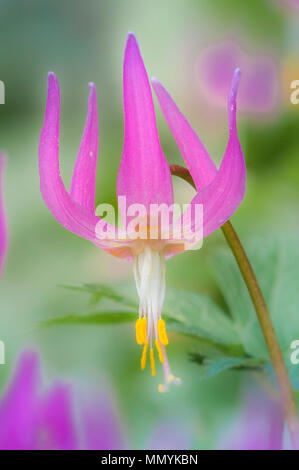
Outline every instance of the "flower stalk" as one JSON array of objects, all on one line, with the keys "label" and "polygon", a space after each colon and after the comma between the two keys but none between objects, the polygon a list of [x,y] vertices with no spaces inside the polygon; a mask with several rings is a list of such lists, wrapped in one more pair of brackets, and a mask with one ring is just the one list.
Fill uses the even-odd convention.
[{"label": "flower stalk", "polygon": [[[292,442],[294,449],[299,449],[299,421],[293,392],[288,373],[279,343],[265,300],[252,267],[239,238],[230,221],[227,221],[221,228],[227,242],[230,247],[239,267],[241,273],[246,285],[253,303],[266,343],[275,373],[280,394],[281,401],[285,418],[288,424]],[[187,169],[178,165],[170,165],[172,175],[177,176],[185,180],[195,188],[195,184],[191,175]]]}]

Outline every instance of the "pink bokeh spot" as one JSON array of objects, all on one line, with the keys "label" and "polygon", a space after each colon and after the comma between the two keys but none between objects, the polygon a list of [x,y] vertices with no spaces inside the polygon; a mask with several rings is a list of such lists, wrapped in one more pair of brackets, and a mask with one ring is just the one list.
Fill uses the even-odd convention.
[{"label": "pink bokeh spot", "polygon": [[246,112],[256,114],[268,114],[273,112],[276,108],[278,97],[278,76],[274,60],[267,56],[251,58],[248,58],[238,45],[233,42],[227,41],[207,48],[201,55],[199,59],[197,69],[198,81],[200,88],[206,99],[215,105],[220,106],[225,106],[225,98],[230,85],[231,77],[236,67],[241,67],[243,74],[239,92],[238,104],[240,109]]}]

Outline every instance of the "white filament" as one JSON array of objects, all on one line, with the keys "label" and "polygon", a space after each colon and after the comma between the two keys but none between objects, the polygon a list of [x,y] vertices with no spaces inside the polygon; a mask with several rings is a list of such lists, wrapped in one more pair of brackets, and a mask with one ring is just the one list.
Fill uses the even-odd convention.
[{"label": "white filament", "polygon": [[161,316],[165,293],[165,258],[162,252],[153,250],[147,244],[143,252],[134,258],[134,275],[138,294],[140,299],[139,308],[139,317],[145,316],[147,319],[147,339],[151,346],[152,345],[153,337],[158,338],[157,329],[157,323]]}]

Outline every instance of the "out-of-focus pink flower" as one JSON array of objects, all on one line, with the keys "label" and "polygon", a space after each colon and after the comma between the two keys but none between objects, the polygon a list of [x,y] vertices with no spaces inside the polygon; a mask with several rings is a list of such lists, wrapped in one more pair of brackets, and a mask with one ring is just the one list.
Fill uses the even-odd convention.
[{"label": "out-of-focus pink flower", "polygon": [[[57,382],[46,390],[42,390],[39,359],[36,352],[26,351],[21,354],[12,380],[0,402],[0,450],[71,450],[75,449],[88,450],[120,450],[126,448],[128,444],[123,427],[117,414],[110,393],[101,391],[94,391],[80,389],[79,393],[74,393],[74,389],[61,382]],[[176,420],[170,421],[164,419],[155,428],[150,437],[150,444],[144,448],[169,449],[189,449],[192,444],[192,437],[186,426],[182,425]]]},{"label": "out-of-focus pink flower", "polygon": [[70,390],[61,384],[57,384],[45,393],[39,394],[40,371],[37,353],[27,352],[22,354],[17,366],[13,379],[5,395],[1,400],[0,411],[0,449],[38,449],[47,448],[56,449],[74,449],[77,443],[73,430],[70,403]]},{"label": "out-of-focus pink flower", "polygon": [[283,6],[289,7],[294,9],[294,10],[299,12],[299,0],[272,0],[275,2]]},{"label": "out-of-focus pink flower", "polygon": [[238,102],[239,108],[247,113],[262,114],[268,114],[273,112],[277,104],[278,93],[277,72],[275,62],[269,57],[256,57],[250,60],[235,43],[227,41],[207,48],[201,55],[198,61],[197,73],[199,85],[207,100],[218,106],[224,106],[226,99],[226,95],[229,88],[233,72],[238,65],[242,68],[243,78],[240,86]]},{"label": "out-of-focus pink flower", "polygon": [[75,413],[75,403],[73,391],[68,385],[58,382],[46,390],[41,390],[40,365],[38,355],[34,352],[27,351],[22,354],[18,362],[12,381],[0,403],[0,449],[23,449],[27,450],[54,449],[62,450],[83,449],[96,449],[101,450],[122,448],[123,444],[119,423],[110,402],[109,396],[102,400],[99,395],[89,400],[89,404],[85,406],[79,403],[79,414]]},{"label": "out-of-focus pink flower", "polygon": [[4,208],[3,195],[3,190],[2,186],[3,184],[2,180],[3,176],[3,171],[5,163],[6,158],[4,155],[0,155],[0,275],[2,274],[7,248],[7,230],[5,212]]},{"label": "out-of-focus pink flower", "polygon": [[78,413],[80,417],[81,435],[81,445],[84,449],[93,450],[118,450],[123,449],[127,446],[127,441],[122,425],[115,407],[111,395],[107,390],[99,392],[87,390],[84,394],[81,390],[78,401],[77,406]]},{"label": "out-of-focus pink flower", "polygon": [[155,429],[151,436],[148,444],[147,449],[152,450],[188,450],[192,448],[192,444],[196,441],[190,430],[190,424],[188,427],[185,422],[180,422],[179,418],[175,419],[167,419],[161,420]]},{"label": "out-of-focus pink flower", "polygon": [[[91,84],[86,123],[71,183],[70,192],[66,190],[59,171],[59,131],[60,97],[58,80],[53,73],[49,73],[47,101],[44,126],[41,133],[39,152],[40,185],[43,198],[47,206],[59,223],[72,232],[92,242],[115,256],[133,260],[135,280],[140,300],[139,317],[136,323],[136,339],[138,344],[143,345],[141,368],[145,368],[147,353],[149,349],[152,374],[155,375],[155,365],[154,350],[163,364],[165,383],[159,387],[159,391],[167,391],[169,383],[179,383],[170,370],[165,347],[168,343],[164,320],[161,318],[165,291],[165,259],[190,247],[190,240],[176,234],[183,225],[189,227],[195,238],[209,235],[229,219],[242,201],[245,190],[245,164],[237,134],[236,115],[236,99],[240,70],[231,73],[232,83],[228,101],[229,133],[228,143],[219,171],[197,136],[158,81],[152,82],[163,112],[171,128],[196,185],[198,192],[181,218],[170,223],[170,232],[165,238],[158,221],[160,233],[156,238],[151,236],[152,224],[148,221],[151,205],[163,205],[171,209],[173,202],[173,191],[170,170],[160,145],[150,85],[135,36],[131,32],[128,37],[124,55],[123,74],[124,116],[124,146],[117,179],[117,197],[126,199],[126,209],[138,203],[146,209],[145,224],[145,238],[131,236],[129,223],[124,222],[128,237],[116,237],[117,229],[95,215],[95,194],[98,145],[98,124],[96,91],[95,86]],[[195,206],[203,205],[203,226],[197,227],[194,221]],[[126,211],[122,205],[118,208],[124,221],[128,219]],[[98,226],[105,227],[106,236],[98,237]]]},{"label": "out-of-focus pink flower", "polygon": [[284,423],[280,402],[261,389],[249,389],[246,394],[240,409],[239,417],[226,429],[220,444],[220,449],[241,450],[282,450],[283,446],[283,437]]}]

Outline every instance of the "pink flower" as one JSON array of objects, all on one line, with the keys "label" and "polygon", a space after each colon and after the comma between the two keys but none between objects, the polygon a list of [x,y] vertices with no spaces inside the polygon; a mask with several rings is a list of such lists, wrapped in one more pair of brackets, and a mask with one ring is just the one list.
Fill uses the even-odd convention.
[{"label": "pink flower", "polygon": [[6,159],[4,155],[0,155],[0,276],[2,273],[6,255],[7,249],[7,230],[5,213],[4,209],[2,184],[2,177],[5,160]]},{"label": "pink flower", "polygon": [[215,105],[220,106],[225,103],[225,97],[230,84],[232,74],[237,66],[241,66],[243,71],[243,78],[239,94],[239,107],[246,112],[257,114],[268,114],[274,111],[277,103],[278,88],[277,79],[277,71],[274,61],[268,57],[260,56],[250,60],[241,49],[235,43],[227,41],[207,48],[202,54],[197,67],[199,84],[202,91],[206,98]]},{"label": "pink flower", "polygon": [[[99,390],[84,390],[82,386],[77,394],[73,387],[59,381],[45,390],[41,387],[40,366],[38,354],[29,350],[21,354],[12,380],[0,402],[0,450],[40,450],[44,449],[57,450],[119,450],[128,447],[125,431],[116,412],[110,393]],[[181,449],[190,448],[193,440],[186,423],[174,419],[170,421],[163,419],[158,424],[150,435],[150,442],[148,448],[175,449]]]},{"label": "pink flower", "polygon": [[76,447],[76,439],[72,430],[72,420],[69,403],[69,389],[61,384],[57,384],[44,394],[39,395],[38,391],[39,379],[39,366],[37,354],[31,352],[27,352],[22,355],[20,359],[12,382],[1,402],[0,407],[0,418],[1,422],[0,435],[0,449],[40,449],[44,448],[73,449]]},{"label": "pink flower", "polygon": [[278,3],[279,3],[283,6],[286,6],[290,8],[293,8],[295,12],[297,11],[298,13],[299,9],[299,0],[273,0]]},{"label": "pink flower", "polygon": [[[185,213],[173,222],[171,213],[169,237],[165,237],[158,220],[159,237],[151,237],[152,229],[156,228],[148,216],[152,206],[162,204],[171,209],[173,202],[173,190],[170,170],[160,145],[150,85],[135,36],[130,32],[126,45],[123,70],[124,116],[124,146],[117,179],[117,192],[119,201],[126,200],[126,207],[141,206],[145,209],[146,216],[138,221],[138,227],[145,223],[145,237],[134,237],[131,227],[133,213],[129,222],[123,203],[118,205],[124,224],[126,236],[113,226],[95,215],[95,193],[98,146],[98,122],[95,85],[91,85],[86,123],[69,191],[64,186],[59,169],[59,126],[60,100],[58,80],[52,72],[48,76],[48,95],[44,126],[41,133],[39,152],[39,163],[41,192],[47,206],[59,223],[72,232],[92,242],[115,256],[132,260],[137,289],[140,300],[139,317],[136,323],[136,342],[143,346],[141,366],[144,370],[148,349],[152,372],[155,376],[155,346],[164,370],[165,382],[159,387],[159,391],[166,391],[170,382],[179,383],[170,370],[165,348],[168,342],[162,311],[165,292],[165,259],[190,247],[195,241],[213,232],[231,217],[243,199],[245,188],[245,164],[237,134],[236,119],[236,96],[241,70],[235,70],[228,101],[229,135],[227,147],[219,171],[197,136],[160,83],[154,79],[153,84],[163,112],[194,180],[198,191]],[[203,226],[198,226],[195,221],[194,212],[200,203],[203,208]],[[179,232],[182,223],[189,226],[194,238],[185,237]],[[105,230],[104,236],[99,236],[99,227]]]},{"label": "pink flower", "polygon": [[283,417],[279,400],[275,399],[260,388],[256,389],[249,388],[246,392],[238,417],[225,430],[221,439],[220,448],[232,450],[283,450],[283,436],[284,424]]},{"label": "pink flower", "polygon": [[123,444],[119,423],[108,397],[104,399],[102,395],[91,396],[85,401],[80,397],[80,406],[75,414],[74,393],[70,386],[60,382],[56,383],[46,390],[41,389],[40,365],[37,353],[30,351],[22,353],[17,365],[12,381],[0,403],[0,450],[16,450],[23,449],[27,450],[54,449],[62,450],[83,449],[98,449],[102,450],[122,448]]}]

